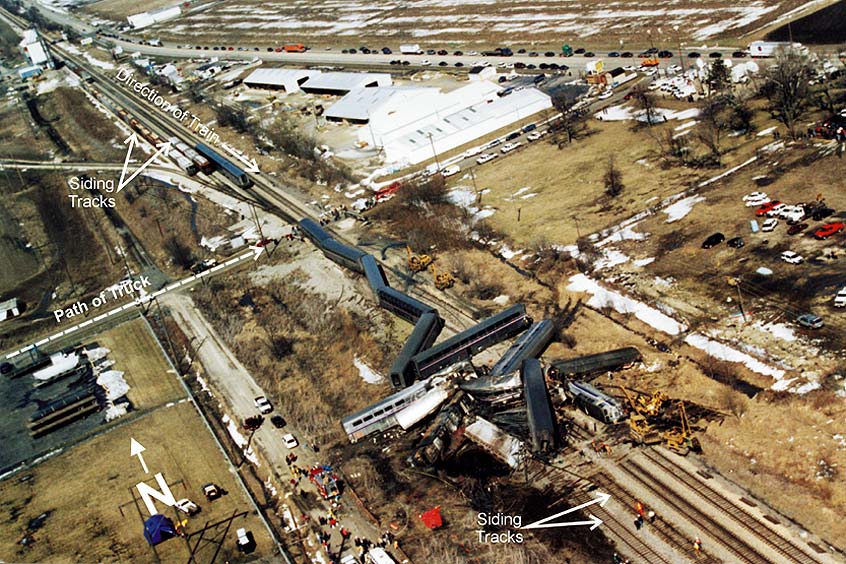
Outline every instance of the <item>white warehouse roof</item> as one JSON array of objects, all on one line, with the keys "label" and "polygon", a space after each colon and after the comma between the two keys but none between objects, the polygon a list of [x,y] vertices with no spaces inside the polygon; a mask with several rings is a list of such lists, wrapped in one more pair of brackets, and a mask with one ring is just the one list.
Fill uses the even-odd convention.
[{"label": "white warehouse roof", "polygon": [[390,86],[392,83],[391,75],[386,73],[366,73],[344,72],[327,72],[311,78],[306,83],[302,85],[302,90],[306,92],[319,93],[328,93],[337,94],[346,93],[359,88],[382,86]]},{"label": "white warehouse roof", "polygon": [[440,93],[439,88],[407,86],[388,86],[383,87],[359,88],[351,91],[331,106],[324,114],[327,119],[342,120],[364,123],[371,121],[382,121],[390,116],[398,119],[393,128],[405,125],[409,121],[403,116],[417,116],[416,108],[427,105],[429,101]]},{"label": "white warehouse roof", "polygon": [[282,89],[288,92],[296,92],[300,90],[300,86],[305,82],[310,79],[321,74],[319,71],[296,69],[274,68],[257,68],[242,81],[248,86],[262,87],[274,89]]},{"label": "white warehouse roof", "polygon": [[[380,136],[381,144],[384,149],[386,158],[390,162],[404,162],[415,164],[433,158],[432,143],[438,154],[448,151],[552,107],[550,97],[535,88],[528,88],[511,93],[505,97],[484,100],[449,113],[439,112],[436,118],[423,123],[418,122]],[[359,136],[366,140],[367,136],[362,132]]]}]

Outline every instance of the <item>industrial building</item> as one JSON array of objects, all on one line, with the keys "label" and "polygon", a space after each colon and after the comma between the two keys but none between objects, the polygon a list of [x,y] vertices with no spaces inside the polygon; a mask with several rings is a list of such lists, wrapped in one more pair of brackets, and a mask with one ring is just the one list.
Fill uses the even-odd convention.
[{"label": "industrial building", "polygon": [[299,92],[302,85],[311,78],[321,74],[320,71],[297,69],[273,68],[258,68],[245,78],[243,82],[247,87],[272,90],[280,90],[289,93]]},{"label": "industrial building", "polygon": [[46,43],[40,38],[38,32],[34,29],[24,30],[24,36],[22,40],[19,44],[19,48],[22,54],[28,59],[31,64],[49,68],[53,68],[52,58],[49,53]]},{"label": "industrial building", "polygon": [[181,15],[181,9],[179,5],[175,5],[157,10],[131,15],[127,17],[128,23],[135,29],[140,29],[146,27],[168,20],[175,18]]},{"label": "industrial building", "polygon": [[0,303],[0,321],[4,321],[20,315],[20,306],[19,302],[17,298],[13,298]]},{"label": "industrial building", "polygon": [[304,92],[315,94],[344,95],[351,91],[363,88],[391,86],[392,82],[391,74],[383,73],[328,72],[318,74],[309,78],[301,87]]},{"label": "industrial building", "polygon": [[407,86],[389,86],[385,87],[361,88],[353,90],[327,109],[324,115],[329,121],[344,121],[355,124],[371,124],[379,131],[388,131],[408,124],[417,119],[421,114],[428,114],[440,95],[439,88]]}]

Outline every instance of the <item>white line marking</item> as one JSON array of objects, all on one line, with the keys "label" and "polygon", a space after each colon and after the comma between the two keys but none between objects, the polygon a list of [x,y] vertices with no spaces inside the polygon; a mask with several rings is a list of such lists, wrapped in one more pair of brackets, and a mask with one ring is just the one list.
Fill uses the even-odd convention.
[{"label": "white line marking", "polygon": [[90,325],[93,324],[93,319],[92,319],[79,324],[79,328],[85,327]]},{"label": "white line marking", "polygon": [[[35,343],[34,346],[40,346],[48,342],[49,341],[49,337]],[[16,354],[21,352],[22,351],[18,351]]]},{"label": "white line marking", "polygon": [[224,263],[224,266],[227,266],[236,263],[241,260],[242,257],[236,257],[234,258],[229,260]]},{"label": "white line marking", "polygon": [[102,314],[94,318],[93,321],[99,321],[108,317],[110,313],[108,312],[103,314]]},{"label": "white line marking", "polygon": [[219,264],[210,269],[210,272],[214,272],[224,268],[224,264]]},{"label": "white line marking", "polygon": [[79,329],[81,327],[78,325],[76,325],[64,331],[65,336],[66,335]]},{"label": "white line marking", "polygon": [[170,291],[179,287],[182,284],[179,282],[166,286],[165,291]]}]

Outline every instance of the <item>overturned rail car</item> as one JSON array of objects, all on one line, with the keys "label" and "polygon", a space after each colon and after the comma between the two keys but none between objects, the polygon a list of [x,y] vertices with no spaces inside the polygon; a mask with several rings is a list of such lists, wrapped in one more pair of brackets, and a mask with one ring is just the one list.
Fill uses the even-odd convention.
[{"label": "overturned rail car", "polygon": [[620,369],[628,365],[641,360],[642,356],[639,350],[634,347],[626,347],[606,352],[588,355],[571,359],[552,361],[553,366],[561,377],[576,376],[581,378],[606,372]]},{"label": "overturned rail car", "polygon": [[532,324],[526,332],[520,336],[491,369],[490,376],[495,377],[505,375],[520,369],[523,360],[530,358],[539,358],[552,340],[555,333],[555,324],[550,320],[541,320],[540,322]]},{"label": "overturned rail car", "polygon": [[539,454],[550,452],[554,449],[556,436],[555,421],[543,370],[539,360],[532,358],[523,361],[521,369],[531,442],[532,453]]},{"label": "overturned rail car", "polygon": [[444,327],[444,320],[435,312],[428,312],[421,315],[412,332],[400,351],[390,370],[390,376],[391,384],[396,388],[405,388],[414,382],[416,374],[412,358],[421,352],[431,347]]}]

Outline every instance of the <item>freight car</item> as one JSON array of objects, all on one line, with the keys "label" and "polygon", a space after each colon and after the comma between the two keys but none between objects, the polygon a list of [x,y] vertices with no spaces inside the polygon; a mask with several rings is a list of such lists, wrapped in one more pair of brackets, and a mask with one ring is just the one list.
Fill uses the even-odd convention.
[{"label": "freight car", "polygon": [[403,346],[391,367],[390,372],[391,384],[396,388],[404,388],[414,382],[416,374],[412,358],[421,352],[431,347],[444,327],[444,320],[435,312],[427,312],[420,317],[411,334]]},{"label": "freight car", "polygon": [[523,381],[532,452],[536,454],[549,452],[555,447],[555,423],[550,401],[549,394],[540,361],[534,358],[528,358],[523,361],[520,369]]},{"label": "freight car", "polygon": [[252,186],[253,182],[243,170],[205,144],[199,143],[195,147],[196,151],[213,163],[214,166],[228,178],[242,188],[248,188]]},{"label": "freight car", "polygon": [[550,320],[543,320],[534,324],[521,336],[513,344],[491,369],[490,376],[496,377],[509,374],[519,369],[524,359],[539,358],[553,338],[555,331],[554,323]]},{"label": "freight car", "polygon": [[197,169],[207,174],[213,172],[214,168],[211,162],[206,158],[198,153],[192,148],[175,136],[168,139],[169,142],[186,157],[192,161]]},{"label": "freight car", "polygon": [[474,355],[493,345],[520,333],[533,323],[522,304],[516,304],[497,314],[427,350],[414,356],[413,361],[418,378],[425,378],[452,364],[469,359]]}]

